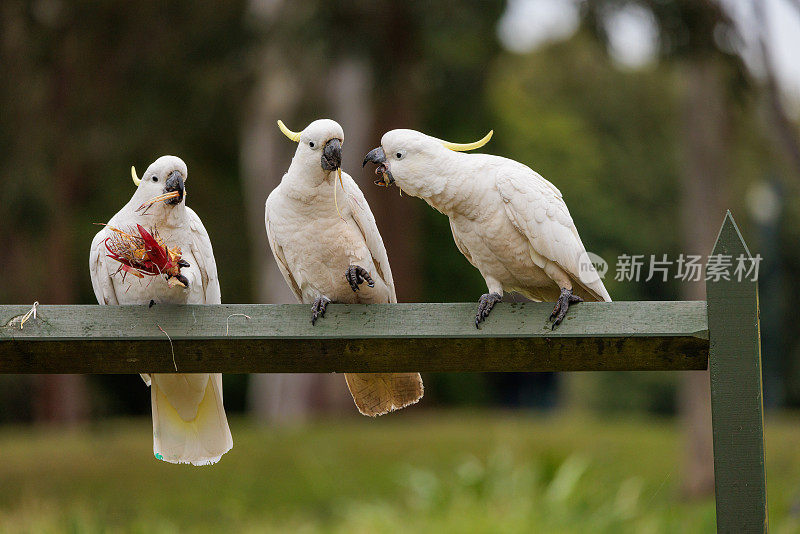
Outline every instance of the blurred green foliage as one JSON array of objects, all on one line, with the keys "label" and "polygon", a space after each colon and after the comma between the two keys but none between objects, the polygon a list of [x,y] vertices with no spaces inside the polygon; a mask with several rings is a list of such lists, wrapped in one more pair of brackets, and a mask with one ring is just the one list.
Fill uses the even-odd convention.
[{"label": "blurred green foliage", "polygon": [[[407,411],[389,419],[369,420],[362,418],[290,428],[257,428],[235,418],[231,424],[237,445],[213,469],[167,465],[152,458],[149,421],[110,421],[77,431],[11,428],[0,431],[0,481],[0,533],[196,532],[417,532],[492,533],[496,532],[635,533],[714,532],[714,498],[688,503],[679,497],[679,477],[682,446],[675,423],[656,420],[587,418],[573,413],[546,417],[495,412],[428,413],[423,419]],[[767,467],[771,531],[781,534],[795,533],[800,526],[798,515],[800,464],[795,445],[800,441],[800,421],[794,416],[766,421]]]}]

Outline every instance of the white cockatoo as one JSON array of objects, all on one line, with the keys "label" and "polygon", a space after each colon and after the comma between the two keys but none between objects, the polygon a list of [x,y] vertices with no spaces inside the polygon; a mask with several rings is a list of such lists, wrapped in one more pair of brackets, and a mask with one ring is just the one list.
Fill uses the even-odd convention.
[{"label": "white cockatoo", "polygon": [[482,147],[491,138],[492,132],[478,142],[466,144],[450,143],[413,130],[399,129],[386,132],[381,140],[381,146],[369,152],[364,161],[376,163],[377,184],[385,186],[396,184],[403,192],[420,198],[448,217],[456,245],[469,262],[481,272],[489,291],[481,296],[475,319],[476,327],[487,318],[494,304],[502,299],[504,291],[517,292],[533,300],[557,302],[550,318],[553,329],[564,319],[570,304],[584,300],[603,301],[611,300],[586,251],[560,192],[556,187],[526,165],[506,158],[484,154],[467,154],[462,152]]},{"label": "white cockatoo", "polygon": [[[221,304],[221,297],[216,265],[209,236],[200,219],[185,203],[186,164],[176,156],[162,156],[150,165],[140,180],[133,169],[130,170],[137,189],[129,201],[94,238],[91,246],[89,262],[92,283],[99,305],[159,304]],[[151,397],[153,424],[153,450],[156,458],[172,463],[190,463],[194,465],[214,464],[232,447],[233,442],[223,406],[222,375],[205,373],[183,374],[142,374],[145,384],[151,387]],[[108,256],[106,242],[114,233],[113,228],[129,232],[139,224],[147,230],[155,229],[168,248],[180,247],[181,255],[179,274],[170,281],[164,276],[137,278],[118,270],[121,264]],[[145,210],[137,209],[153,198],[168,193],[175,198],[157,202]]]},{"label": "white cockatoo", "polygon": [[[312,325],[324,315],[328,303],[396,303],[397,299],[387,254],[373,215],[363,194],[353,179],[340,168],[344,135],[341,126],[333,120],[321,119],[313,122],[301,132],[293,132],[278,121],[281,132],[299,144],[288,170],[266,201],[265,222],[269,244],[282,274],[298,301],[312,305]],[[417,402],[423,396],[423,385],[419,373],[384,373],[354,374],[346,373],[345,378],[356,405],[362,414],[370,416],[382,415]]]}]

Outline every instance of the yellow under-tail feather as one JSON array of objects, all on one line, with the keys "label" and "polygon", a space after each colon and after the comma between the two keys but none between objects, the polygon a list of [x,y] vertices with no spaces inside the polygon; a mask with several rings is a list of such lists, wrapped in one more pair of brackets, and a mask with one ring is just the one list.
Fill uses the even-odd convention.
[{"label": "yellow under-tail feather", "polygon": [[195,465],[209,465],[217,462],[224,453],[231,449],[233,442],[223,408],[221,374],[206,375],[207,381],[202,389],[196,388],[196,379],[203,375],[157,375],[152,375],[151,396],[153,413],[154,443],[154,454],[158,459],[172,463],[189,463]]}]

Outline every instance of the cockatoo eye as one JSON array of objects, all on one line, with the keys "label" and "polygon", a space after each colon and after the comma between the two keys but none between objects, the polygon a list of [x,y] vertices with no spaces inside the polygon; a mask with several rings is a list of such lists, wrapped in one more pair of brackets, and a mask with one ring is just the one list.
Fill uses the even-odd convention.
[{"label": "cockatoo eye", "polygon": [[153,175],[151,179],[154,182],[158,182],[158,177],[154,175]]},{"label": "cockatoo eye", "polygon": [[404,157],[405,153],[405,151],[397,151],[395,155],[396,159],[400,160],[401,159]]},{"label": "cockatoo eye", "polygon": [[315,143],[312,141],[313,142],[309,142],[309,147],[313,149],[315,147]]}]

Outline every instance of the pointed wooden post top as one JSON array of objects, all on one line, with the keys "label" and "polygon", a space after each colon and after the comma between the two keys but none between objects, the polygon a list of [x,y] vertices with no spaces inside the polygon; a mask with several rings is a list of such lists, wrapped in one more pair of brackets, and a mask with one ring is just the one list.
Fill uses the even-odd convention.
[{"label": "pointed wooden post top", "polygon": [[724,254],[736,257],[742,254],[748,258],[753,258],[749,250],[730,211],[727,211],[712,251],[712,255]]}]

